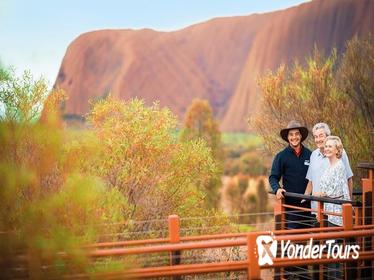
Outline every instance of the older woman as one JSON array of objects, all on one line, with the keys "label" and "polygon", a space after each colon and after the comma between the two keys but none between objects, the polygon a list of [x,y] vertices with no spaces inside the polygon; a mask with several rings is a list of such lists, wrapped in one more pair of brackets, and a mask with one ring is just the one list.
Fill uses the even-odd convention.
[{"label": "older woman", "polygon": [[[325,196],[331,198],[349,200],[350,198],[344,164],[341,159],[343,151],[343,146],[339,137],[335,136],[328,136],[325,141],[324,153],[329,162],[329,166],[325,171],[321,178],[320,184],[321,196]],[[327,279],[341,279],[342,273],[342,265],[339,263],[328,264],[328,275]],[[343,226],[342,216],[328,215],[328,226]],[[342,209],[341,205],[329,203],[324,203],[324,210],[333,213],[342,213]],[[336,242],[341,243],[341,239]]]},{"label": "older woman", "polygon": [[[324,152],[329,161],[329,167],[324,173],[321,178],[320,184],[321,196],[325,196],[331,198],[350,200],[349,191],[345,172],[345,168],[343,163],[341,159],[343,151],[343,146],[341,141],[339,137],[335,136],[328,136],[325,141],[325,145]],[[341,213],[342,209],[341,205],[334,204],[328,203],[324,203],[324,210],[330,212],[337,213]],[[328,221],[330,226],[341,226],[343,225],[341,216],[328,215]]]}]

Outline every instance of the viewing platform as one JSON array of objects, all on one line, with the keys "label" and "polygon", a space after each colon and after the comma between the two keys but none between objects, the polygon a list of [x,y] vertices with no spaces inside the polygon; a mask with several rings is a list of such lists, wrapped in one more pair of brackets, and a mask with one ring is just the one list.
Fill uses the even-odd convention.
[{"label": "viewing platform", "polygon": [[[309,279],[326,279],[330,263],[340,263],[344,279],[374,279],[374,204],[373,200],[374,180],[374,163],[362,163],[358,165],[368,174],[361,179],[361,189],[354,192],[352,201],[342,200],[284,192],[285,196],[310,201],[316,201],[318,206],[316,210],[285,204],[284,199],[276,200],[273,215],[273,230],[199,235],[186,235],[181,226],[184,219],[172,214],[167,220],[167,236],[160,238],[103,242],[85,246],[88,258],[92,261],[120,258],[127,258],[129,262],[129,268],[123,271],[99,272],[95,274],[95,279],[139,279],[167,277],[178,279],[188,275],[200,275],[200,279],[286,279],[290,273],[286,268],[297,267],[299,275]],[[304,222],[310,226],[305,228],[295,229],[286,229],[287,222],[285,214],[285,207],[296,213],[309,213],[306,217],[310,217],[310,212],[316,213],[313,224],[309,218]],[[236,257],[218,261],[206,260],[201,255],[194,255],[196,251],[217,249],[218,248],[237,250]],[[327,227],[327,215],[342,216],[343,226]],[[324,203],[334,203],[342,206],[342,213],[329,213],[324,210]],[[71,279],[85,279],[90,278],[90,274],[70,274],[65,277]],[[151,261],[153,257],[161,259],[161,253],[163,257],[161,264]],[[208,278],[212,273],[222,275],[222,278],[218,277]],[[27,255],[22,260],[27,264]],[[62,253],[62,258],[70,258]],[[43,265],[39,269],[43,274]],[[332,249],[327,248],[329,243]],[[139,262],[140,255],[143,261]],[[283,246],[288,246],[286,251]],[[236,278],[233,273],[238,273]]]}]

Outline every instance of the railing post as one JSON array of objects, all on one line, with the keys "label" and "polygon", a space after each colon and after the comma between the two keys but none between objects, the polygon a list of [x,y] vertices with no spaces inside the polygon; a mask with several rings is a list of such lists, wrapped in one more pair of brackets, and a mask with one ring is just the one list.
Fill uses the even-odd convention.
[{"label": "railing post", "polygon": [[326,221],[325,223],[326,216],[323,214],[324,206],[323,202],[319,201],[317,201],[317,219],[319,223],[319,227],[325,227],[326,225]]},{"label": "railing post", "polygon": [[275,230],[283,230],[285,227],[284,222],[285,224],[285,215],[284,202],[284,198],[280,199],[276,199],[275,201],[274,210],[274,214]]},{"label": "railing post", "polygon": [[[274,229],[277,230],[281,230],[285,229],[285,215],[284,198],[280,199],[275,199],[274,212],[274,224],[275,222]],[[274,274],[278,276],[274,276],[274,280],[278,280],[281,279],[283,268],[277,268],[274,268]],[[279,247],[277,250],[277,257],[279,257],[281,253]]]},{"label": "railing post", "polygon": [[[169,215],[168,220],[169,235],[169,239],[170,243],[179,243],[180,241],[180,220],[178,215]],[[170,265],[179,265],[181,261],[181,251],[172,251],[168,254],[170,254]],[[174,276],[173,279],[178,280],[182,278],[179,276]]]},{"label": "railing post", "polygon": [[[354,229],[353,228],[353,209],[351,204],[343,204],[342,206],[342,210],[343,228],[345,231]],[[357,277],[357,262],[349,262],[345,264],[344,265],[346,269],[344,271],[346,275],[344,275],[345,279],[356,279]],[[354,238],[345,238],[344,240],[344,244],[349,243],[356,243]]]},{"label": "railing post", "polygon": [[[374,163],[359,163],[357,167],[369,170],[367,178],[361,178],[362,189],[363,217],[363,225],[370,225],[374,224],[374,201],[373,197],[374,185]],[[360,277],[370,279],[374,276],[374,268],[372,260],[365,260],[364,263],[365,269],[362,269]],[[362,249],[365,251],[373,250],[374,244],[374,237],[367,236],[362,239],[364,244]]]},{"label": "railing post", "polygon": [[362,209],[361,207],[357,207],[356,209],[355,207],[355,225],[357,226],[362,225]]},{"label": "railing post", "polygon": [[[355,210],[355,226],[358,226],[363,225],[363,209],[361,204],[361,207],[356,207]],[[357,238],[356,239],[356,243],[360,246],[360,250],[364,250],[364,241],[363,243],[364,237],[359,237]],[[361,275],[361,271],[360,267],[357,262],[357,276],[356,278],[360,278],[358,276]]]},{"label": "railing post", "polygon": [[257,236],[257,235],[254,231],[253,233],[249,233],[247,236],[247,243],[248,249],[247,247],[248,265],[248,272],[247,270],[249,280],[260,279],[261,279],[261,274],[260,267],[258,261],[258,251],[256,242]]},{"label": "railing post", "polygon": [[353,228],[353,216],[352,205],[347,203],[342,205],[342,211],[343,225],[343,229],[346,230],[352,230]]}]

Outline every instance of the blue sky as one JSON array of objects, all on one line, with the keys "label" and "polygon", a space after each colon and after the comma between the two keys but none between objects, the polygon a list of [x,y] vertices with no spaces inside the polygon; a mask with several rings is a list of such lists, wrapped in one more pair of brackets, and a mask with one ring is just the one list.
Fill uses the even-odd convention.
[{"label": "blue sky", "polygon": [[261,13],[285,8],[297,5],[308,0],[271,0],[267,1],[249,0],[138,0],[131,1],[123,0],[103,0],[99,1],[77,0],[0,0],[0,60],[2,64],[14,66],[19,73],[26,69],[30,70],[37,78],[41,75],[47,78],[52,86],[55,79],[67,47],[74,39],[82,33],[94,30],[111,28],[122,29],[130,28],[134,29],[149,28],[165,31],[175,30],[216,17],[247,15],[254,13]]}]

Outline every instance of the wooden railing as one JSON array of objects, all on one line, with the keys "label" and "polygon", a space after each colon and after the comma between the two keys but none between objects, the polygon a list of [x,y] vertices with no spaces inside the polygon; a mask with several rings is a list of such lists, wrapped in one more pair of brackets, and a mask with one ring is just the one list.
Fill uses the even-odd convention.
[{"label": "wooden railing", "polygon": [[[339,238],[344,240],[344,244],[351,242],[360,245],[359,255],[356,260],[352,257],[337,260],[341,263],[345,263],[345,273],[346,279],[370,278],[374,277],[374,219],[373,194],[374,186],[373,165],[363,165],[368,171],[367,178],[362,179],[362,202],[339,200],[289,193],[285,193],[286,197],[318,201],[317,210],[301,207],[294,207],[295,211],[315,211],[318,223],[316,227],[285,230],[285,207],[289,208],[294,206],[284,204],[283,200],[277,201],[274,210],[274,230],[239,233],[216,234],[192,236],[182,236],[180,226],[181,220],[176,214],[168,217],[168,237],[143,240],[135,240],[97,243],[85,246],[88,256],[94,261],[99,258],[107,258],[165,253],[169,254],[169,264],[147,267],[129,268],[124,271],[94,274],[97,279],[137,278],[139,279],[170,276],[177,280],[182,275],[186,275],[240,271],[246,272],[248,279],[260,279],[263,271],[274,269],[273,277],[281,279],[284,275],[284,268],[293,266],[312,265],[317,269],[316,278],[323,279],[324,264],[338,262],[334,259],[328,258],[324,252],[321,258],[295,259],[283,258],[278,254],[272,258],[273,264],[259,265],[259,253],[256,241],[259,235],[271,235],[274,241],[291,241],[297,243],[307,242],[313,237],[313,242],[320,243],[325,240]],[[184,253],[195,250],[207,250],[216,248],[238,248],[247,254],[245,259],[213,262],[200,262],[198,258],[195,263],[184,263]],[[335,203],[343,205],[341,215],[343,222],[343,227],[327,227],[325,223],[327,214],[335,214],[324,212],[323,203]],[[66,275],[70,279],[78,279],[90,277],[86,274]]]},{"label": "wooden railing", "polygon": [[[360,247],[359,256],[356,260],[352,258],[340,259],[338,263],[345,263],[345,277],[354,279],[361,277],[369,278],[373,276],[373,265],[374,255],[373,240],[374,233],[373,212],[373,203],[372,196],[374,185],[372,169],[369,169],[369,177],[362,180],[362,202],[339,200],[285,192],[285,197],[290,197],[317,201],[318,206],[316,211],[309,208],[296,207],[285,204],[283,200],[277,201],[274,211],[275,225],[273,232],[261,231],[246,233],[237,233],[189,236],[180,236],[180,219],[175,214],[169,217],[169,238],[147,240],[103,243],[91,245],[92,251],[88,252],[91,258],[169,252],[170,260],[169,265],[129,269],[123,272],[96,275],[105,278],[113,278],[125,276],[131,278],[140,278],[172,276],[176,279],[181,275],[224,272],[233,271],[246,271],[249,279],[260,279],[262,270],[275,269],[274,278],[281,278],[284,274],[283,268],[292,266],[311,265],[318,268],[317,277],[323,279],[323,265],[329,263],[338,261],[324,255],[319,259],[296,259],[281,258],[278,254],[273,260],[273,264],[260,266],[258,262],[258,253],[256,241],[258,236],[272,234],[277,241],[288,240],[295,242],[307,242],[311,237],[315,241],[321,241],[333,238],[341,238],[348,242],[356,242]],[[227,248],[228,247],[240,247],[248,253],[245,260],[208,263],[183,264],[182,253],[187,251],[201,249]],[[297,211],[315,211],[317,215],[318,227],[285,230],[285,207],[292,208]],[[326,214],[342,215],[343,227],[326,227]],[[342,214],[328,213],[323,210],[323,203],[333,203],[342,205]]]},{"label": "wooden railing", "polygon": [[[352,204],[343,204],[343,215],[344,227],[323,227],[310,229],[281,230],[258,232],[231,234],[222,234],[198,236],[186,238],[180,237],[176,227],[170,226],[170,235],[168,239],[159,239],[160,244],[155,245],[155,240],[142,240],[143,245],[130,248],[128,244],[118,243],[116,246],[115,243],[107,244],[110,248],[93,250],[88,253],[91,258],[98,258],[118,256],[170,252],[170,265],[142,268],[129,269],[123,272],[98,274],[97,277],[101,278],[113,278],[125,276],[131,278],[140,278],[187,275],[191,274],[212,273],[231,271],[246,271],[249,279],[261,279],[261,270],[265,270],[273,268],[281,268],[298,265],[320,265],[336,261],[337,260],[327,258],[325,254],[321,259],[297,259],[297,260],[278,257],[273,259],[273,265],[268,265],[260,266],[258,263],[258,253],[256,240],[259,235],[267,235],[272,234],[277,241],[286,240],[290,240],[294,242],[308,242],[312,237],[314,241],[338,238],[354,238],[357,240],[366,237],[372,237],[374,234],[374,225],[354,225],[354,219],[352,215]],[[247,251],[247,260],[210,263],[182,264],[181,252],[192,250],[202,249],[225,248],[228,247],[241,247]],[[360,262],[374,259],[374,248],[363,247],[359,252],[359,258],[356,260],[352,258],[341,260],[338,262],[355,262],[356,275],[363,275],[364,270],[358,271]],[[168,218],[171,223],[178,219],[175,215]],[[80,278],[82,275],[71,275],[70,278]],[[101,247],[105,244],[96,244],[95,247]],[[126,246],[118,249],[117,245]]]}]

